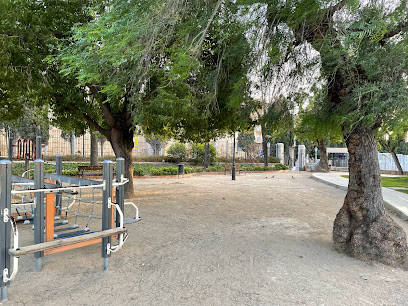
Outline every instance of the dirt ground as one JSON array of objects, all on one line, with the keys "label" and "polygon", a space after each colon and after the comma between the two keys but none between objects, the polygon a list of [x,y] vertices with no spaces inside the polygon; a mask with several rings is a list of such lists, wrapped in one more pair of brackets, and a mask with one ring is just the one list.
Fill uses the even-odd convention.
[{"label": "dirt ground", "polygon": [[[45,257],[42,272],[35,272],[35,261],[32,256],[20,257],[20,271],[8,290],[9,301],[3,304],[12,305],[192,305],[408,305],[408,272],[378,264],[366,263],[348,257],[335,251],[331,242],[332,224],[345,196],[345,192],[316,181],[306,172],[271,173],[238,175],[236,181],[232,181],[230,175],[204,175],[181,178],[160,178],[134,179],[137,196],[134,201],[139,207],[142,221],[128,225],[129,237],[123,249],[111,256],[108,271],[103,271],[99,244]],[[407,221],[398,220],[408,230]],[[22,234],[31,235],[29,230],[22,229]],[[131,215],[131,209],[127,208],[127,216]]]}]

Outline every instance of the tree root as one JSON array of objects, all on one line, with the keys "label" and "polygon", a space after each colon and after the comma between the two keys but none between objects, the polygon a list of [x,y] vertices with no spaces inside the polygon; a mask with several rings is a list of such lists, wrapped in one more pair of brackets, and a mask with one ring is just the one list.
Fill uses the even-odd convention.
[{"label": "tree root", "polygon": [[398,267],[408,271],[408,249],[406,239],[406,235],[404,231],[399,225],[395,223],[393,219],[387,215],[380,215],[372,222],[358,222],[352,216],[348,210],[343,206],[339,212],[334,223],[333,232],[333,237],[335,249],[340,252],[364,261],[376,261],[394,267]]}]

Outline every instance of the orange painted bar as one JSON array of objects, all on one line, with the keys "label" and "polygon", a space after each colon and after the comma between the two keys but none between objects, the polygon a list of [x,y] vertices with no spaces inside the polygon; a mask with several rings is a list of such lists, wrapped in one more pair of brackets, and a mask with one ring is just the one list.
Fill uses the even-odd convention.
[{"label": "orange painted bar", "polygon": [[65,251],[82,247],[95,244],[97,243],[101,243],[103,239],[99,238],[98,239],[87,241],[71,245],[53,249],[51,250],[46,250],[44,251],[44,255],[48,255],[56,253]]},{"label": "orange painted bar", "polygon": [[46,199],[45,220],[45,241],[52,241],[54,238],[54,227],[55,207],[55,194],[51,193],[46,193],[45,195]]}]

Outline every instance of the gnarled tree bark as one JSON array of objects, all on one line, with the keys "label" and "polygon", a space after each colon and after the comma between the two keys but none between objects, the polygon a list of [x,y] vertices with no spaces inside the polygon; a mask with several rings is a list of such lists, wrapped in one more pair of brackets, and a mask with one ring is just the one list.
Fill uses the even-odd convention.
[{"label": "gnarled tree bark", "polygon": [[91,131],[90,133],[91,135],[91,143],[90,165],[97,165],[98,161],[98,140],[96,135]]},{"label": "gnarled tree bark", "polygon": [[318,144],[318,148],[320,152],[320,160],[315,169],[316,172],[329,172],[329,168],[327,152],[325,143],[323,139],[319,139],[317,140]]},{"label": "gnarled tree bark", "polygon": [[264,126],[261,126],[262,140],[262,150],[263,154],[264,166],[267,167],[268,165],[268,154],[269,156],[268,147],[268,139],[266,135],[266,132]]},{"label": "gnarled tree bark", "polygon": [[134,196],[133,177],[132,150],[134,146],[133,139],[133,130],[129,130],[116,128],[112,128],[110,135],[108,138],[111,144],[114,151],[116,157],[121,157],[125,159],[125,174],[124,172],[125,177],[129,179],[129,183],[125,184],[125,197],[130,198]]},{"label": "gnarled tree bark", "polygon": [[401,165],[398,159],[398,157],[396,153],[394,152],[396,151],[392,151],[391,154],[392,157],[397,168],[399,174],[402,175],[403,175],[403,170]]},{"label": "gnarled tree bark", "polygon": [[388,265],[408,268],[407,259],[407,248],[406,235],[402,228],[397,224],[386,214],[382,196],[380,171],[378,161],[377,142],[371,130],[360,128],[346,138],[349,155],[349,182],[348,191],[343,205],[336,217],[333,228],[333,239],[336,250],[363,260],[374,260]]}]

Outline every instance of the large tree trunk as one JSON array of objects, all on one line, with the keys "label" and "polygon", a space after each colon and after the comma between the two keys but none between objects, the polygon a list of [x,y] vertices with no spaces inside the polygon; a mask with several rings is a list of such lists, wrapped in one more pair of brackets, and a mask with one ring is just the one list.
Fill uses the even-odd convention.
[{"label": "large tree trunk", "polygon": [[317,172],[329,172],[329,168],[327,152],[325,143],[323,139],[318,139],[318,148],[320,152],[320,160],[318,164],[316,165],[315,170]]},{"label": "large tree trunk", "polygon": [[396,153],[394,152],[396,151],[392,151],[391,154],[392,157],[397,168],[400,175],[403,175],[403,170],[401,165],[399,161]]},{"label": "large tree trunk", "polygon": [[205,169],[209,168],[210,164],[210,148],[209,143],[205,143],[204,161],[204,167]]},{"label": "large tree trunk", "polygon": [[264,166],[267,167],[268,165],[268,148],[267,143],[268,145],[268,140],[266,136],[266,133],[263,126],[261,126],[262,140],[262,149],[264,162]]},{"label": "large tree trunk", "polygon": [[97,165],[98,163],[98,140],[96,135],[91,131],[90,133],[91,135],[91,140],[90,165]]},{"label": "large tree trunk", "polygon": [[378,159],[376,139],[370,130],[360,129],[355,131],[346,138],[349,155],[349,182],[348,191],[343,205],[336,217],[333,229],[333,239],[336,250],[363,260],[374,260],[392,266],[407,267],[407,248],[406,235],[402,228],[398,225],[386,214],[383,202],[381,186],[381,179]]},{"label": "large tree trunk", "polygon": [[133,130],[125,130],[112,128],[111,133],[110,139],[108,139],[110,142],[117,158],[121,157],[125,159],[125,177],[129,179],[129,182],[125,186],[125,198],[129,198],[134,197],[133,173],[132,150],[134,146],[133,139]]}]

